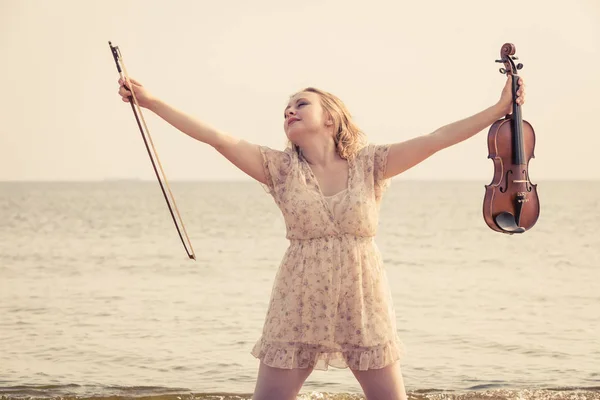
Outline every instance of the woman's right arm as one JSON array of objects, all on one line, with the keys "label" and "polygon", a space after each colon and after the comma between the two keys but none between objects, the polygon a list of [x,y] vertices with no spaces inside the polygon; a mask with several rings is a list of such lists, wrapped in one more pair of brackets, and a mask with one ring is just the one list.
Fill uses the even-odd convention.
[{"label": "woman's right arm", "polygon": [[149,109],[171,125],[189,136],[213,147],[220,153],[241,170],[251,177],[262,183],[266,183],[266,178],[263,166],[263,161],[259,146],[241,139],[236,138],[219,131],[205,123],[175,108],[150,94],[138,81],[131,79],[127,86],[123,81],[119,80],[120,87],[119,92],[124,102],[129,102],[131,93],[128,89],[131,83],[140,106]]},{"label": "woman's right arm", "polygon": [[263,160],[258,145],[234,137],[224,133],[201,121],[175,108],[159,99],[156,99],[147,107],[152,111],[174,127],[193,138],[211,146],[225,157],[232,163],[248,175],[260,182],[265,183],[266,179],[263,167]]}]

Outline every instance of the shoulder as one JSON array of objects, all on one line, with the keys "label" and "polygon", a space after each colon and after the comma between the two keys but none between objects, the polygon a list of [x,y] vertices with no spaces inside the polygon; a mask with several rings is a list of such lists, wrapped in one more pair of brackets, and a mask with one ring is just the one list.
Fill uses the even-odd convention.
[{"label": "shoulder", "polygon": [[274,149],[268,146],[261,145],[259,148],[264,161],[264,162],[272,167],[279,168],[285,168],[289,167],[294,164],[294,160],[297,159],[297,155],[293,148],[288,147],[284,150],[280,150]]},{"label": "shoulder", "polygon": [[366,144],[361,148],[357,151],[355,156],[357,160],[364,160],[372,162],[375,158],[379,158],[385,155],[389,151],[390,145],[388,144],[378,144],[370,142]]},{"label": "shoulder", "polygon": [[295,152],[292,148],[288,147],[283,150],[274,149],[274,148],[264,145],[260,145],[259,148],[262,154],[266,156],[272,157],[276,157],[284,159],[291,159],[295,153]]}]

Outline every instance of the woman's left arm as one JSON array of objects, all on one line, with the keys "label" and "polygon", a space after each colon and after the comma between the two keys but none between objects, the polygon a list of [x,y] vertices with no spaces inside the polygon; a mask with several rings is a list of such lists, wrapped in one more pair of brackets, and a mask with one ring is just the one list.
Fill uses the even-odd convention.
[{"label": "woman's left arm", "polygon": [[[512,76],[509,76],[502,92],[500,100],[494,105],[476,114],[469,117],[444,126],[429,134],[421,136],[402,142],[392,144],[389,150],[384,178],[390,178],[401,173],[418,164],[437,152],[470,138],[500,118],[510,113],[512,109]],[[520,77],[516,103],[522,105],[525,100],[525,87]]]}]

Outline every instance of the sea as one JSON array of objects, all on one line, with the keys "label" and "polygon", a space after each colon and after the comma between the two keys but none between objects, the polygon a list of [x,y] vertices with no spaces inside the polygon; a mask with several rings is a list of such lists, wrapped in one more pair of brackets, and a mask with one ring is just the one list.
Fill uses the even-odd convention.
[{"label": "sea", "polygon": [[[283,217],[272,198],[256,182],[169,182],[197,260],[188,259],[157,181],[101,181],[93,182],[0,182],[0,399],[126,399],[170,400],[193,399],[251,399],[260,362],[249,353],[260,336],[275,275],[288,244]],[[381,251],[394,299],[398,332],[406,351],[401,363],[408,399],[536,399],[600,399],[600,181],[537,181],[541,210],[537,225],[523,234],[507,235],[489,229],[482,218],[484,181],[414,181],[394,179],[381,204],[379,229],[375,241]],[[348,368],[312,372],[297,399],[365,399],[360,386]]]}]

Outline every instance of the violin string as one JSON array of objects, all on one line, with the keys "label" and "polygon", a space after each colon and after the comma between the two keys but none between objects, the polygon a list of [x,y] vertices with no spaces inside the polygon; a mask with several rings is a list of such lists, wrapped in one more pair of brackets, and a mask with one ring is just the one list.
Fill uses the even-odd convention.
[{"label": "violin string", "polygon": [[[148,128],[147,127],[144,117],[138,102],[130,79],[126,68],[122,54],[118,48],[119,59],[129,88],[132,95],[133,101],[139,113],[141,120],[150,143],[157,162],[168,191],[177,215],[181,223],[184,234],[187,240],[187,246],[184,241],[184,247],[189,257],[195,260],[196,259],[194,251],[186,229],[180,214],[173,195],[156,150]],[[179,228],[174,217],[175,225],[179,233]],[[189,244],[190,251],[186,248]],[[158,182],[162,185],[160,178]],[[170,207],[168,200],[166,204]],[[143,131],[141,135],[145,135]]]}]

